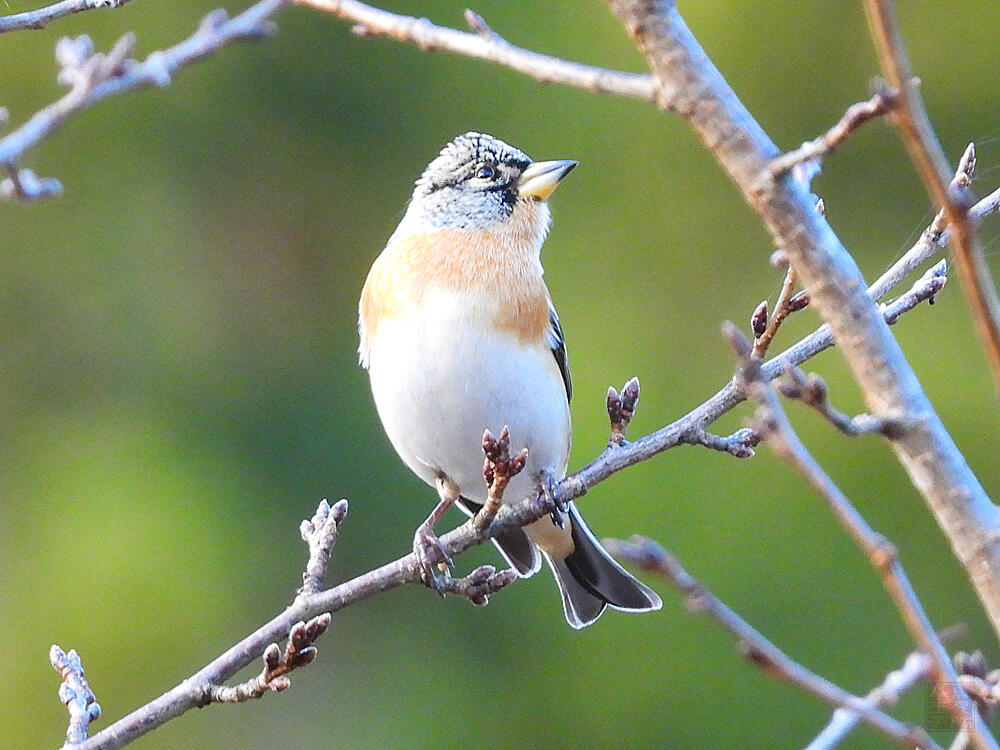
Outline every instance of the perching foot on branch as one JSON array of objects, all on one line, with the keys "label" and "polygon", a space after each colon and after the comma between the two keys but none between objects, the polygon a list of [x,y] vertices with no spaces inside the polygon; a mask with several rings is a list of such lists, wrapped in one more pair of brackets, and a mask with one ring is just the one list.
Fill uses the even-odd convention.
[{"label": "perching foot on branch", "polygon": [[290,687],[290,680],[286,675],[296,669],[310,664],[316,658],[317,650],[313,644],[329,627],[331,620],[331,613],[325,613],[305,622],[299,622],[290,629],[284,656],[277,644],[272,643],[263,654],[264,668],[260,674],[249,680],[236,686],[210,685],[206,688],[205,702],[240,703],[259,698],[268,692],[280,692]]},{"label": "perching foot on branch", "polygon": [[625,445],[627,429],[636,409],[640,393],[640,385],[637,378],[633,377],[624,385],[620,394],[614,387],[609,387],[606,404],[610,423],[610,434],[608,442],[608,448]]},{"label": "perching foot on branch", "polygon": [[435,486],[441,499],[424,522],[418,526],[413,536],[413,554],[417,556],[417,563],[420,568],[420,579],[426,587],[438,592],[443,598],[445,592],[441,590],[441,581],[434,567],[446,572],[455,566],[434,532],[434,527],[444,514],[458,499],[461,495],[457,485],[445,476],[438,476]]},{"label": "perching foot on branch", "polygon": [[66,653],[58,645],[53,645],[50,650],[50,662],[55,670],[60,673],[62,680],[58,694],[60,700],[67,708],[70,718],[66,734],[67,744],[77,744],[87,739],[89,723],[101,716],[101,709],[84,675],[81,659],[73,648]]},{"label": "perching foot on branch", "polygon": [[499,437],[494,436],[488,429],[484,432],[482,447],[485,456],[483,473],[488,489],[488,499],[473,519],[476,527],[481,530],[487,528],[494,519],[501,506],[502,498],[510,479],[522,471],[525,465],[528,453],[525,447],[515,456],[510,456],[510,441],[508,428],[505,424]]}]

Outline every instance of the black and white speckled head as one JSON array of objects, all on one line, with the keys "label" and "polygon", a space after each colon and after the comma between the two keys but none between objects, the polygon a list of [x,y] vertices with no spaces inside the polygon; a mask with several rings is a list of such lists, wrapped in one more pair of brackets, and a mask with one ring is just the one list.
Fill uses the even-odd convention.
[{"label": "black and white speckled head", "polygon": [[[416,183],[407,217],[429,227],[457,229],[481,229],[509,219],[520,204],[544,202],[558,183],[577,163],[570,161],[533,163],[529,157],[519,150],[490,135],[471,132],[459,136],[449,143],[427,167]],[[536,210],[547,212],[545,206],[537,206]]]}]

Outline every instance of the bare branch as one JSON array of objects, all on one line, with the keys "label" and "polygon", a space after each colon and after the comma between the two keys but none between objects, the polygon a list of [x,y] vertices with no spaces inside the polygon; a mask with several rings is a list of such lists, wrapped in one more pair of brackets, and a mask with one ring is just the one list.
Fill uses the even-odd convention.
[{"label": "bare branch", "polygon": [[234,40],[263,38],[274,32],[274,25],[267,19],[283,5],[284,0],[261,0],[238,15],[229,19],[225,11],[217,10],[207,14],[193,35],[170,48],[152,53],[142,63],[129,58],[135,39],[131,33],[124,35],[108,53],[95,53],[90,38],[83,36],[73,39],[63,38],[56,46],[56,56],[61,68],[58,81],[70,89],[63,97],[34,114],[27,122],[0,140],[0,164],[6,168],[9,177],[0,186],[3,195],[25,199],[45,197],[57,194],[62,188],[52,177],[41,181],[27,170],[18,170],[17,164],[27,150],[40,142],[76,113],[106,98],[129,90],[153,86],[163,87],[170,84],[173,75],[184,66],[208,56]]},{"label": "bare branch", "polygon": [[[977,650],[971,653],[960,652],[955,655],[954,663],[959,676],[959,681],[968,694],[975,702],[980,712],[986,720],[992,719],[1000,708],[1000,669],[989,670],[982,651]],[[963,726],[962,731],[968,733],[968,728]]]},{"label": "bare branch", "polygon": [[635,535],[629,542],[613,539],[603,539],[603,544],[612,555],[643,570],[663,575],[685,597],[689,608],[693,611],[709,615],[738,639],[741,651],[746,658],[769,674],[792,684],[834,706],[848,710],[877,730],[904,747],[939,748],[923,729],[904,724],[884,713],[869,700],[854,695],[809,670],[789,657],[689,574],[676,558],[652,540]]},{"label": "bare branch", "polygon": [[786,380],[778,381],[775,386],[780,394],[787,398],[799,400],[816,410],[842,432],[852,437],[867,434],[875,433],[889,436],[905,428],[898,421],[887,417],[877,418],[870,414],[861,414],[852,417],[839,411],[829,403],[827,385],[821,377],[813,373],[807,376],[798,367],[788,367],[785,372]]},{"label": "bare branch", "polygon": [[510,441],[508,428],[505,424],[499,437],[494,436],[488,429],[483,433],[482,448],[485,456],[483,473],[488,489],[487,501],[473,519],[478,529],[487,529],[494,519],[501,506],[504,493],[510,480],[524,469],[528,453],[527,448],[522,448],[520,452],[514,456],[510,456]]},{"label": "bare branch", "polygon": [[564,84],[595,92],[621,95],[655,101],[655,88],[651,76],[611,70],[565,60],[514,46],[492,31],[481,17],[472,13],[466,13],[466,18],[473,30],[473,34],[435,25],[427,19],[395,14],[352,0],[293,0],[296,4],[309,6],[355,23],[355,32],[363,36],[383,36],[402,42],[414,44],[424,51],[446,51],[489,61],[527,75],[541,82]]},{"label": "bare branch", "polygon": [[749,458],[755,455],[754,447],[759,443],[760,439],[756,432],[749,428],[742,428],[725,437],[710,433],[703,429],[694,429],[683,438],[682,443],[692,445],[700,445],[716,451],[728,453],[737,458]]},{"label": "bare branch", "polygon": [[85,677],[81,660],[76,651],[72,649],[67,653],[54,644],[49,651],[50,662],[55,670],[60,673],[62,680],[59,690],[59,699],[67,708],[70,718],[66,734],[67,744],[81,743],[87,739],[90,722],[100,717],[101,709]]},{"label": "bare branch", "polygon": [[920,94],[917,80],[913,74],[903,38],[898,27],[893,0],[863,0],[885,77],[899,93],[893,105],[893,119],[932,199],[943,210],[951,230],[951,244],[962,284],[993,374],[996,388],[1000,389],[1000,300],[982,247],[968,219],[967,212],[972,202],[968,189],[953,190],[949,164],[931,124]]},{"label": "bare branch", "polygon": [[[573,499],[586,493],[589,488],[612,475],[634,464],[648,459],[679,444],[701,444],[699,433],[748,397],[735,377],[703,403],[679,419],[637,440],[620,447],[606,449],[601,455],[560,482],[555,493],[560,501]],[[769,382],[780,376],[788,366],[797,366],[834,345],[833,334],[827,324],[771,359],[762,363],[762,376]],[[921,279],[906,293],[880,309],[887,323],[895,323],[902,314],[911,310],[923,301],[930,300],[940,289],[938,281],[930,284]],[[917,252],[920,248],[914,248],[909,252]]]},{"label": "bare branch", "polygon": [[759,306],[752,319],[752,327],[754,335],[754,354],[760,358],[764,357],[773,338],[784,321],[790,314],[804,308],[808,298],[795,301],[794,291],[798,281],[798,275],[786,260],[788,267],[779,297],[775,305],[774,313],[768,319],[766,301]]},{"label": "bare branch", "polygon": [[63,0],[38,9],[0,17],[0,33],[24,29],[42,29],[53,20],[77,13],[93,9],[105,8],[114,9],[126,4],[129,0]]},{"label": "bare branch", "polygon": [[332,506],[325,499],[320,502],[314,515],[311,520],[303,520],[300,526],[300,535],[309,547],[310,555],[303,577],[303,585],[299,593],[307,596],[320,590],[326,575],[332,551],[339,536],[339,525],[346,517],[348,506],[347,499],[342,499]]},{"label": "bare branch", "polygon": [[754,423],[763,440],[782,458],[794,467],[823,498],[840,522],[865,553],[880,576],[918,647],[931,658],[938,699],[954,717],[959,726],[967,728],[975,745],[981,749],[1000,750],[975,708],[958,683],[958,676],[951,662],[902,566],[895,548],[886,538],[871,528],[847,497],[823,470],[801,442],[788,420],[775,393],[761,376],[760,361],[751,356],[751,345],[735,325],[728,323],[724,332],[740,361],[741,367],[739,376],[759,406]]},{"label": "bare branch", "polygon": [[482,565],[463,577],[457,578],[448,575],[438,582],[438,590],[443,594],[452,594],[467,598],[474,606],[487,606],[489,596],[511,584],[517,578],[517,574],[512,570],[508,569],[498,571],[493,565]]},{"label": "bare branch", "polygon": [[876,92],[868,101],[856,103],[847,109],[841,120],[820,137],[804,143],[796,150],[782,154],[771,161],[769,167],[774,177],[779,177],[790,171],[797,165],[803,162],[819,159],[838,147],[858,128],[865,123],[889,112],[895,99],[895,92],[887,90]]},{"label": "bare branch", "polygon": [[[869,287],[869,293],[874,299],[879,300],[902,279],[946,246],[950,235],[943,209],[922,233],[917,242]],[[1000,188],[972,207],[968,214],[971,221],[978,225],[984,218],[997,211],[1000,206]],[[974,153],[967,149],[959,163],[952,181],[952,185],[968,187],[971,183],[975,167]]]},{"label": "bare branch", "polygon": [[1000,635],[1000,513],[966,462],[932,406],[881,313],[868,294],[858,267],[819,211],[807,190],[787,175],[775,180],[767,166],[779,151],[732,90],[688,28],[672,0],[608,0],[647,60],[657,81],[657,103],[683,115],[733,179],[797,271],[813,305],[827,321],[859,383],[873,415],[902,416],[912,427],[890,442],[913,483],[926,500],[968,574],[996,632]]},{"label": "bare branch", "polygon": [[[909,655],[900,668],[889,673],[880,685],[869,692],[865,699],[878,708],[896,706],[902,694],[930,677],[932,664],[931,659],[921,651],[915,651]],[[847,709],[836,709],[829,722],[804,750],[832,750],[857,726],[860,720],[857,715]],[[962,627],[953,627],[939,634],[941,641],[946,642]]]},{"label": "bare branch", "polygon": [[212,702],[227,703],[241,703],[253,699],[258,699],[268,692],[280,692],[288,688],[291,683],[286,675],[298,668],[308,665],[315,659],[318,650],[312,645],[328,628],[331,622],[331,613],[324,613],[305,622],[301,621],[293,625],[289,633],[286,648],[283,656],[277,644],[271,643],[263,653],[264,668],[258,676],[236,686],[209,684],[205,686],[205,705]]}]

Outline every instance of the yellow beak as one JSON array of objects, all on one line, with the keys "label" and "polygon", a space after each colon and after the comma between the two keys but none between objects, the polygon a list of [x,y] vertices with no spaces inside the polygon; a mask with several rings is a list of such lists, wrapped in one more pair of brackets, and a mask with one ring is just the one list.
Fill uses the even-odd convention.
[{"label": "yellow beak", "polygon": [[521,196],[533,198],[544,202],[553,193],[563,179],[579,162],[569,160],[555,160],[532,163],[522,174],[518,182],[518,191]]}]

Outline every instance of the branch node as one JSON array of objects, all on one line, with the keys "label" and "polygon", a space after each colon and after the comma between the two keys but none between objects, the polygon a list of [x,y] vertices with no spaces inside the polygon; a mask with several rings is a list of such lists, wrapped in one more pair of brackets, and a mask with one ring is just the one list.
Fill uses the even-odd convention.
[{"label": "branch node", "polygon": [[60,701],[66,706],[70,717],[66,735],[68,745],[79,743],[87,739],[90,722],[100,717],[101,709],[85,677],[81,659],[74,649],[66,653],[57,645],[51,645],[49,656],[51,665],[60,675],[62,680],[58,693]]},{"label": "branch node", "polygon": [[311,619],[307,622],[300,621],[291,627],[284,654],[277,644],[271,643],[262,654],[263,669],[257,676],[236,686],[209,684],[205,687],[204,696],[205,702],[238,703],[260,698],[268,692],[281,692],[287,689],[291,684],[287,675],[296,669],[306,666],[314,661],[318,651],[313,644],[328,629],[332,619],[331,613],[327,612]]},{"label": "branch node", "polygon": [[607,445],[609,449],[624,446],[626,442],[627,429],[635,413],[640,394],[640,384],[638,378],[634,377],[625,383],[620,393],[613,387],[609,387],[606,400],[606,406],[610,424],[610,433]]},{"label": "branch node", "polygon": [[807,376],[802,370],[789,364],[784,369],[785,380],[776,381],[775,387],[780,394],[786,398],[798,400],[815,410],[843,433],[850,436],[877,433],[892,439],[897,439],[902,436],[906,423],[904,419],[886,415],[879,417],[869,414],[862,414],[851,417],[836,409],[829,401],[828,387],[823,378],[814,373]]},{"label": "branch node", "polygon": [[484,565],[475,569],[467,575],[459,578],[445,577],[439,584],[439,590],[442,594],[449,593],[467,598],[474,606],[487,606],[490,596],[511,584],[517,578],[517,574],[511,569],[497,571],[493,565]]},{"label": "branch node", "polygon": [[768,301],[765,299],[756,307],[750,318],[751,331],[755,339],[759,339],[766,331],[768,320]]},{"label": "branch node", "polygon": [[[820,159],[838,147],[857,129],[863,124],[892,110],[899,97],[894,90],[882,84],[869,100],[852,104],[838,122],[825,133],[816,139],[803,143],[799,148],[776,157],[768,165],[768,170],[772,178],[778,178],[797,168],[802,169],[802,174],[796,174],[796,179],[808,187],[815,173],[810,168],[818,171]],[[818,205],[817,210],[822,211]]]},{"label": "branch node", "polygon": [[328,568],[332,551],[339,536],[339,525],[346,517],[348,510],[348,502],[343,498],[332,506],[324,498],[319,504],[313,517],[300,523],[300,535],[309,547],[310,555],[302,576],[303,584],[298,593],[307,596],[316,593],[321,590]]},{"label": "branch node", "polygon": [[494,436],[489,429],[485,430],[482,442],[482,448],[485,455],[483,473],[488,489],[487,501],[473,518],[476,528],[482,531],[490,526],[501,506],[503,495],[510,480],[524,469],[528,453],[526,447],[514,456],[510,456],[510,440],[508,428],[505,424],[499,437]]},{"label": "branch node", "polygon": [[497,36],[481,15],[472,10],[467,8],[464,12],[464,16],[467,23],[471,30],[484,39],[488,41],[494,40]]}]

